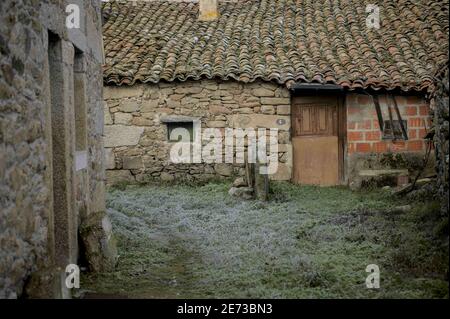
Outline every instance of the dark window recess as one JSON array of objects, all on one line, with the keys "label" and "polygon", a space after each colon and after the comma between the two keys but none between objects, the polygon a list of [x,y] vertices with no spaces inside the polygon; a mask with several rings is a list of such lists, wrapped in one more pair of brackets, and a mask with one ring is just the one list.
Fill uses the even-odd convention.
[{"label": "dark window recess", "polygon": [[174,139],[171,139],[171,135],[174,130],[178,128],[182,128],[187,130],[189,133],[190,142],[193,142],[193,122],[170,122],[165,124],[167,124],[168,141],[173,142],[177,142],[181,141],[181,136],[177,136],[176,135]]},{"label": "dark window recess", "polygon": [[[386,105],[387,110],[389,115],[388,120],[383,119],[383,115],[381,109],[381,107],[378,95],[372,96],[373,100],[376,110],[379,126],[382,133],[382,138],[387,139],[398,140],[396,139],[408,140],[407,127],[407,121],[403,120],[400,113],[395,97],[391,95],[385,95]],[[394,121],[394,115],[398,118]]]},{"label": "dark window recess", "polygon": [[[392,122],[389,120],[384,120],[383,139],[405,139],[401,125],[401,124],[399,120],[392,120]],[[405,130],[406,132],[407,130],[407,122],[406,120],[402,120],[403,126]]]}]

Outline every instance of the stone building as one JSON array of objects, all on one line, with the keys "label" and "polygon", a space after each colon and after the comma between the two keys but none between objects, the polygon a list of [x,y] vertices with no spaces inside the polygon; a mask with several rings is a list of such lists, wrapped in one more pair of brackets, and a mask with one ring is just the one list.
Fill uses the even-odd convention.
[{"label": "stone building", "polygon": [[[112,1],[104,4],[104,38],[106,63],[104,68],[105,136],[108,182],[143,181],[148,179],[177,180],[200,180],[244,174],[243,164],[213,163],[177,164],[170,160],[169,154],[173,144],[169,135],[175,127],[184,127],[195,136],[194,121],[201,121],[201,128],[219,128],[222,133],[228,128],[278,128],[278,169],[270,178],[305,184],[360,186],[364,182],[380,179],[384,182],[403,183],[420,168],[428,144],[424,139],[431,124],[430,105],[427,100],[426,91],[433,81],[433,70],[448,59],[448,2],[435,0],[431,5],[424,1],[383,1],[376,10],[366,12],[370,1],[342,3],[337,7],[328,1],[262,0],[234,1],[201,1],[138,1],[132,4]],[[382,25],[375,25],[373,16],[379,11]],[[216,12],[201,12],[205,8]]]},{"label": "stone building", "polygon": [[[79,240],[89,247],[99,248],[101,239],[107,245],[108,237],[93,239],[89,231],[84,231],[84,237],[78,239],[79,227],[91,222],[108,226],[107,220],[102,218],[105,210],[104,189],[104,173],[102,77],[101,1],[59,0],[28,1],[24,0],[1,0],[0,6],[0,298],[31,297],[70,297],[70,292],[64,284],[66,265],[77,264],[79,256],[83,253],[78,244]],[[90,268],[100,268],[95,259],[88,260]]]}]

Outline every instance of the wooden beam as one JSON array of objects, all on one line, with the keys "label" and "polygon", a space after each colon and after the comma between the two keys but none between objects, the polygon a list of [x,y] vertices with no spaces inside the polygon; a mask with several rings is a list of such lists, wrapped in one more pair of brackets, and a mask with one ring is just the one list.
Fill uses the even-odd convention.
[{"label": "wooden beam", "polygon": [[401,116],[396,100],[394,95],[391,95],[394,105],[395,110],[399,121],[399,124],[400,126],[405,140],[408,140],[408,135]]}]

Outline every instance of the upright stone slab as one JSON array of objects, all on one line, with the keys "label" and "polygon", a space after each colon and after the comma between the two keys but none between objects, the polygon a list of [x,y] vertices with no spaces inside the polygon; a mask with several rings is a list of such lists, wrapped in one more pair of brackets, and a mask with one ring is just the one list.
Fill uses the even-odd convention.
[{"label": "upright stone slab", "polygon": [[110,271],[114,269],[117,259],[117,253],[116,242],[112,233],[112,226],[106,213],[104,211],[92,213],[83,220],[80,226],[80,234],[83,244],[81,254],[88,264],[89,269],[95,272]]},{"label": "upright stone slab", "polygon": [[267,201],[269,198],[269,176],[266,174],[262,174],[260,173],[260,169],[262,166],[262,164],[256,163],[254,166],[254,189],[255,195],[257,199],[263,201]]}]

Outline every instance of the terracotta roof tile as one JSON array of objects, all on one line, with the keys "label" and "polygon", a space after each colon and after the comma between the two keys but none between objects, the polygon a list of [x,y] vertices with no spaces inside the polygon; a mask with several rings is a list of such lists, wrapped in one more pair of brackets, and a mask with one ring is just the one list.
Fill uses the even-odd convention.
[{"label": "terracotta roof tile", "polygon": [[198,3],[161,1],[131,2],[111,1],[104,4],[104,39],[106,62],[104,69],[104,79],[106,84],[131,85],[137,82],[154,82],[208,78],[233,79],[244,82],[251,82],[258,79],[277,82],[289,86],[296,82],[334,83],[350,88],[364,87],[411,90],[421,90],[431,85],[434,68],[448,60],[449,10],[448,1],[396,0],[384,0],[380,6],[381,26],[379,30],[366,28],[366,4],[372,4],[373,0],[247,0],[236,2],[219,1],[220,19],[210,22],[198,22]]}]

